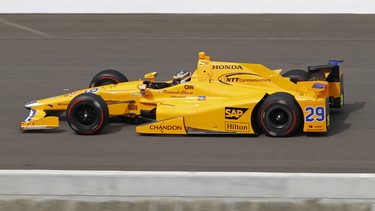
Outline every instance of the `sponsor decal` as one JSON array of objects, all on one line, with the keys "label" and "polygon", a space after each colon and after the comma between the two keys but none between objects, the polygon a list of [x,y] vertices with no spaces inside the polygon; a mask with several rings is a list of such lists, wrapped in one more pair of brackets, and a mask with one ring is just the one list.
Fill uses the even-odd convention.
[{"label": "sponsor decal", "polygon": [[184,89],[189,90],[194,90],[194,85],[184,85]]},{"label": "sponsor decal", "polygon": [[138,110],[138,106],[136,105],[129,104],[128,106],[128,110]]},{"label": "sponsor decal", "polygon": [[159,125],[150,125],[149,128],[151,130],[158,130],[162,133],[165,133],[162,131],[172,131],[183,130],[183,127],[179,125],[163,125],[163,123]]},{"label": "sponsor decal", "polygon": [[198,101],[205,101],[206,100],[206,96],[198,96]]},{"label": "sponsor decal", "polygon": [[167,94],[180,95],[178,94],[185,95],[189,95],[194,93],[191,91],[186,91],[184,90],[180,91],[182,90],[175,91],[163,90],[159,90],[158,93],[161,94]]},{"label": "sponsor decal", "polygon": [[109,105],[116,104],[129,103],[133,103],[136,101],[132,100],[125,101],[115,100],[106,100],[105,102]]},{"label": "sponsor decal", "polygon": [[272,80],[267,78],[262,78],[262,77],[256,74],[250,73],[227,73],[229,74],[224,74],[218,77],[218,81],[225,84],[238,83],[243,83],[262,82],[269,82]]},{"label": "sponsor decal", "polygon": [[118,100],[109,100],[105,101],[107,104],[115,104],[121,102]]},{"label": "sponsor decal", "polygon": [[316,128],[314,129],[321,128],[323,127],[320,125],[314,125],[316,126],[312,125],[307,126],[311,129]]},{"label": "sponsor decal", "polygon": [[245,123],[231,122],[225,122],[225,130],[228,131],[234,131],[243,132],[247,132],[250,130],[250,126],[249,123]]},{"label": "sponsor decal", "polygon": [[326,130],[323,128],[321,128],[309,126],[307,130],[305,131],[312,132],[323,132]]},{"label": "sponsor decal", "polygon": [[28,117],[24,120],[24,122],[28,122],[35,116],[36,112],[36,110],[30,110]]},{"label": "sponsor decal", "polygon": [[215,70],[215,69],[218,70],[233,69],[237,70],[238,69],[242,69],[244,68],[240,65],[212,65],[212,69]]},{"label": "sponsor decal", "polygon": [[68,103],[59,103],[56,105],[61,106],[68,106]]},{"label": "sponsor decal", "polygon": [[312,88],[319,89],[324,89],[326,86],[326,84],[323,84],[315,83]]},{"label": "sponsor decal", "polygon": [[93,88],[89,90],[86,90],[85,93],[95,93],[100,89],[96,87],[97,88]]},{"label": "sponsor decal", "polygon": [[160,105],[173,107],[176,106],[172,104],[160,103]]},{"label": "sponsor decal", "polygon": [[169,96],[172,98],[186,98],[186,96]]},{"label": "sponsor decal", "polygon": [[182,130],[182,126],[172,125],[150,125],[150,129],[153,130]]},{"label": "sponsor decal", "polygon": [[225,119],[232,119],[237,120],[249,109],[247,108],[239,108],[229,107],[225,107]]},{"label": "sponsor decal", "polygon": [[138,94],[134,93],[131,95],[134,97],[141,97],[141,94],[139,93],[140,94],[136,93]]}]

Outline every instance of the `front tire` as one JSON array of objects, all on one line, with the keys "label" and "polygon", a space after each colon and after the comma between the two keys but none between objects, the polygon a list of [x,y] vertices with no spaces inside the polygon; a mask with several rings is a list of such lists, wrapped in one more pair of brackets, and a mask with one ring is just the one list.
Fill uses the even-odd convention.
[{"label": "front tire", "polygon": [[260,107],[258,115],[258,118],[261,128],[267,135],[275,137],[285,137],[294,135],[298,131],[301,126],[302,118],[301,110],[298,104],[292,95],[285,93],[275,93],[266,98],[266,99]]},{"label": "front tire", "polygon": [[84,93],[77,96],[72,100],[68,106],[66,114],[66,118],[69,125],[77,134],[86,135],[93,135],[99,133],[106,125],[108,121],[109,115],[109,111],[107,105],[103,99],[99,96],[91,93]]}]

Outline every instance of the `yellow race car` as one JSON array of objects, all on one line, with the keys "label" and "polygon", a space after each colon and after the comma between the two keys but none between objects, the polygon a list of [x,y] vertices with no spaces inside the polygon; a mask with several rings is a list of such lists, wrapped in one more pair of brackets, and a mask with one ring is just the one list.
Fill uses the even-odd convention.
[{"label": "yellow race car", "polygon": [[200,52],[197,68],[193,74],[183,71],[179,72],[169,81],[156,81],[157,72],[146,73],[145,80],[130,81],[121,73],[115,70],[105,70],[95,75],[88,88],[57,96],[27,103],[25,107],[30,110],[29,116],[21,123],[21,130],[51,129],[60,127],[58,115],[65,112],[67,122],[76,133],[89,135],[98,133],[107,125],[109,117],[118,116],[137,124],[136,132],[143,134],[257,134],[263,132],[270,136],[280,137],[291,136],[302,130],[309,133],[322,133],[327,132],[330,124],[330,108],[340,108],[344,105],[343,74],[340,70],[339,65],[342,61],[331,59],[328,65],[309,66],[307,71],[297,69],[281,74],[281,70],[272,70],[260,64],[212,61],[204,52]]}]

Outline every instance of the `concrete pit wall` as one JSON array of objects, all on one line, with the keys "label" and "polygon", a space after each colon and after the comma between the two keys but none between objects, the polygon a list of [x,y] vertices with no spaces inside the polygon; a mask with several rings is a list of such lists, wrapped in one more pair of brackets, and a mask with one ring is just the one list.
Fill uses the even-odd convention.
[{"label": "concrete pit wall", "polygon": [[185,14],[258,14],[262,13],[293,14],[301,13],[306,14],[332,13],[337,14],[353,13],[358,14],[375,14],[375,1],[367,0],[329,0],[331,1],[321,0],[306,1],[296,0],[237,0],[197,0],[181,1],[169,0],[110,0],[74,0],[54,1],[52,5],[49,0],[0,0],[0,13],[87,13],[112,13],[125,13],[129,14],[146,13],[158,14],[162,13]]},{"label": "concrete pit wall", "polygon": [[177,197],[126,197],[112,198],[92,197],[88,198],[82,197],[35,197],[26,196],[16,199],[11,197],[7,199],[3,197],[0,201],[0,210],[5,211],[97,211],[370,211],[374,210],[374,206],[375,200],[336,200],[324,199],[286,200],[282,198],[270,198],[266,199],[252,198],[199,198]]},{"label": "concrete pit wall", "polygon": [[27,210],[36,211],[47,210],[80,211],[85,210],[138,211],[183,211],[198,210],[233,211],[261,211],[285,210],[292,211],[302,210],[337,211],[341,210],[372,211],[375,203],[375,174],[318,174],[296,173],[249,173],[227,172],[133,172],[111,171],[87,171],[3,170],[0,173],[0,210]]}]

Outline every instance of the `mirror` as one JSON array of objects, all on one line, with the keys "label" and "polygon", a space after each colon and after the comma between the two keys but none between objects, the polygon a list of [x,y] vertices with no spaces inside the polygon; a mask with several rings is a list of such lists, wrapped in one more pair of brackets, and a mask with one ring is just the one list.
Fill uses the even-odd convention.
[{"label": "mirror", "polygon": [[156,77],[157,77],[158,73],[159,72],[151,72],[144,75],[145,80],[146,79],[150,81],[150,82],[154,82]]}]

